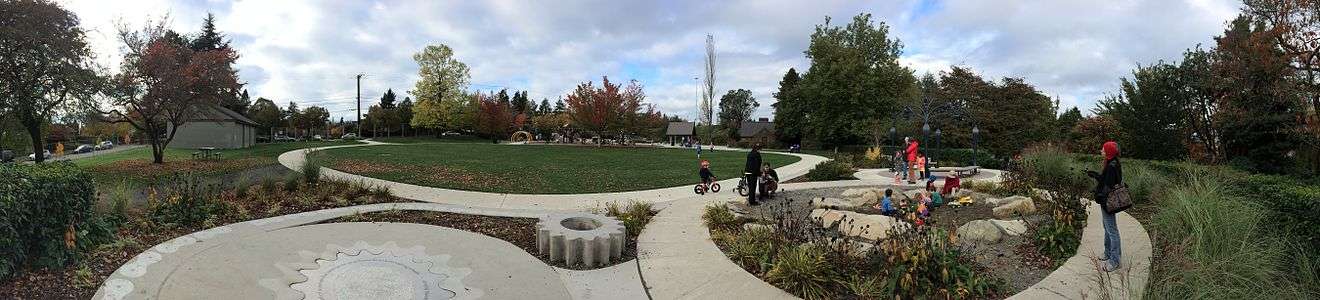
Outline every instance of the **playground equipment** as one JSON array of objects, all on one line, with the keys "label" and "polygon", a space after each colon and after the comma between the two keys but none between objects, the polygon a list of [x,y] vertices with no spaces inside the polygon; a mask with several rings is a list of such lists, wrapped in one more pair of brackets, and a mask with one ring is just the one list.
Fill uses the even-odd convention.
[{"label": "playground equipment", "polygon": [[[511,135],[510,140],[512,142],[531,142],[533,138],[529,132],[523,131],[517,131]],[[521,140],[518,138],[522,138]]]}]

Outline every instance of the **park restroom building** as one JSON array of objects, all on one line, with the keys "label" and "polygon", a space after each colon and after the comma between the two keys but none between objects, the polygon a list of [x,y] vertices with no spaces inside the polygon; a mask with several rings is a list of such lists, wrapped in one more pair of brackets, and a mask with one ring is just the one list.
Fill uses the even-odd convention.
[{"label": "park restroom building", "polygon": [[175,148],[196,149],[206,147],[211,147],[219,149],[232,149],[249,147],[255,144],[258,124],[241,114],[220,106],[198,107],[198,111],[193,119],[181,125],[169,147]]}]

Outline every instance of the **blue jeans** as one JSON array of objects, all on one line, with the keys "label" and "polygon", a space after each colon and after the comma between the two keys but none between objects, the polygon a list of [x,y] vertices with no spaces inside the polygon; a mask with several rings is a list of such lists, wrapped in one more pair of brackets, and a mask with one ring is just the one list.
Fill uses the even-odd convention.
[{"label": "blue jeans", "polygon": [[1121,242],[1116,223],[1116,215],[1101,211],[1104,231],[1104,253],[1107,258],[1110,265],[1116,267],[1120,265],[1121,257]]}]

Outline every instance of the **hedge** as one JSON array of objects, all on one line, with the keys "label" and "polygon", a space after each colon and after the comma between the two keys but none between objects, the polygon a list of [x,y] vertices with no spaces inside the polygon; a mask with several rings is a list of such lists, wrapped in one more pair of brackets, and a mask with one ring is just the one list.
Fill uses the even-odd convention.
[{"label": "hedge", "polygon": [[76,247],[67,247],[66,234],[72,227],[75,241],[90,229],[84,227],[92,216],[95,191],[91,175],[69,162],[53,162],[33,165],[25,164],[0,164],[0,211],[0,253],[6,253],[0,260],[0,278],[11,276],[27,266],[52,267],[63,266],[77,257],[78,253]]}]

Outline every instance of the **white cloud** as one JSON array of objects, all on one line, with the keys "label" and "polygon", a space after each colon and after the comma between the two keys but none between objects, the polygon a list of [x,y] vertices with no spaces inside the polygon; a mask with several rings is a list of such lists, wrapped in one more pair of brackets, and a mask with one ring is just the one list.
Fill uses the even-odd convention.
[{"label": "white cloud", "polygon": [[755,115],[770,116],[771,96],[784,72],[791,66],[805,72],[809,62],[802,56],[814,27],[830,15],[834,24],[845,24],[857,13],[868,12],[891,26],[892,33],[907,45],[901,62],[920,73],[944,71],[951,65],[967,66],[988,77],[1021,76],[1064,103],[1088,109],[1102,93],[1115,89],[1117,81],[1138,63],[1177,59],[1185,48],[1209,41],[1237,11],[1237,1],[1225,0],[1083,2],[949,1],[927,5],[918,0],[822,2],[749,0],[728,2],[530,1],[307,1],[77,1],[67,3],[89,29],[94,50],[108,67],[117,64],[118,45],[112,21],[116,19],[139,23],[149,15],[171,14],[175,30],[195,32],[208,11],[216,13],[219,29],[229,35],[240,53],[239,72],[254,96],[328,107],[334,117],[351,117],[356,93],[353,74],[368,74],[361,87],[365,106],[375,102],[387,87],[401,93],[411,89],[417,73],[411,55],[428,44],[448,44],[471,69],[473,89],[487,90],[503,88],[529,90],[532,97],[554,99],[585,81],[641,79],[650,101],[668,113],[691,117],[695,108],[693,76],[700,76],[707,32],[717,37],[717,92],[740,88],[750,89],[762,105]]}]

